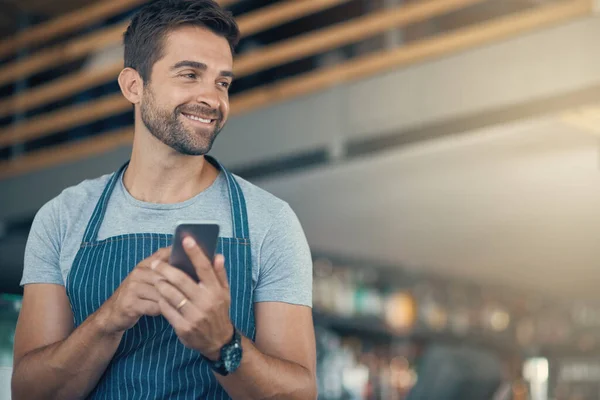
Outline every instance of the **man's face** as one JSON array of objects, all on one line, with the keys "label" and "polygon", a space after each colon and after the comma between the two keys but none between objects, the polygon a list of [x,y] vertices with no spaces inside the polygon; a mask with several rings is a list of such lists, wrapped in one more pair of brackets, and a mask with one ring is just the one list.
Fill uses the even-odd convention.
[{"label": "man's face", "polygon": [[140,109],[142,121],[149,131],[159,140],[180,153],[187,155],[204,155],[210,150],[216,137],[226,122],[229,112],[228,90],[232,80],[232,54],[227,40],[206,29],[198,27],[186,26],[172,31],[164,41],[164,57],[155,63],[152,69],[150,82],[144,88]]}]

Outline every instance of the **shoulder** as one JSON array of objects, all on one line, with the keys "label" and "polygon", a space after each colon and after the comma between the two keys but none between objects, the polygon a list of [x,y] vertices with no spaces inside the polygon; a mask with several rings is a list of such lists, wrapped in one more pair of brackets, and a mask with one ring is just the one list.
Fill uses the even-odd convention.
[{"label": "shoulder", "polygon": [[23,275],[21,284],[36,283],[45,283],[64,284],[64,280],[61,274],[61,260],[64,253],[69,255],[71,244],[79,241],[86,224],[82,223],[82,219],[91,213],[97,200],[100,196],[103,188],[108,179],[108,175],[99,178],[85,181],[77,185],[65,189],[58,195],[43,205],[37,213],[31,227],[26,246],[24,257]]},{"label": "shoulder", "polygon": [[104,188],[108,182],[112,175],[113,174],[107,174],[97,178],[85,180],[76,185],[66,188],[56,197],[49,202],[55,202],[61,206],[72,207],[76,208],[91,201],[97,201],[100,197]]},{"label": "shoulder", "polygon": [[253,231],[252,223],[257,231],[260,229],[261,252],[265,251],[266,247],[273,246],[278,249],[294,247],[294,252],[300,248],[303,250],[308,247],[305,235],[300,220],[294,211],[288,203],[263,189],[243,179],[236,176],[246,199],[249,222],[252,224],[250,230]]},{"label": "shoulder", "polygon": [[270,221],[273,221],[279,218],[284,214],[291,212],[291,209],[288,203],[267,191],[252,183],[236,175],[234,175],[242,190],[245,199],[250,219],[254,216],[259,216]]},{"label": "shoulder", "polygon": [[79,216],[93,209],[111,175],[111,173],[97,178],[85,180],[76,185],[65,188],[61,193],[44,204],[37,213],[36,219],[43,223],[50,222],[60,226],[63,234],[68,226],[70,221]]}]

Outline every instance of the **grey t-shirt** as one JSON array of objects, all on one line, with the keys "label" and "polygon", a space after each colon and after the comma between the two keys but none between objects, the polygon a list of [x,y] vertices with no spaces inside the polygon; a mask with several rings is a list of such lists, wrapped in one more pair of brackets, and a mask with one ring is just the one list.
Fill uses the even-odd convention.
[{"label": "grey t-shirt", "polygon": [[[288,204],[254,185],[236,176],[246,200],[253,268],[254,302],[274,301],[307,306],[312,306],[312,263],[310,251],[299,220]],[[29,236],[25,253],[22,285],[33,283],[48,283],[65,285],[72,265],[83,238],[86,227],[96,204],[111,175],[105,175],[99,178],[85,181],[67,189],[43,206],[36,215]],[[109,201],[104,219],[99,230],[98,240],[124,234],[148,232],[167,234],[172,234],[178,220],[207,220],[219,222],[221,237],[233,237],[231,211],[226,177],[222,171],[210,187],[189,200],[174,204],[159,204],[143,202],[132,197],[123,184],[122,175],[115,187]]]}]

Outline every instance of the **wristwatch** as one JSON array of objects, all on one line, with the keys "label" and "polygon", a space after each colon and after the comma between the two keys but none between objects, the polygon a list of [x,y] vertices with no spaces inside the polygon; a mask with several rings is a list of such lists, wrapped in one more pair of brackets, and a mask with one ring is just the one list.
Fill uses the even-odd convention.
[{"label": "wristwatch", "polygon": [[220,349],[220,360],[214,361],[207,359],[206,360],[211,369],[220,375],[225,376],[236,371],[241,362],[243,353],[240,333],[234,328],[233,338]]}]

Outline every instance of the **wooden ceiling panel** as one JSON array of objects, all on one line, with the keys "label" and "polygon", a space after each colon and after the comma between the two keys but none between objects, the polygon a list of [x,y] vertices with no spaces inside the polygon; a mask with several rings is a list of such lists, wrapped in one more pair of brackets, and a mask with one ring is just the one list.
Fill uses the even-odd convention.
[{"label": "wooden ceiling panel", "polygon": [[18,9],[24,12],[45,17],[53,17],[91,4],[99,0],[21,0],[17,1],[9,0],[2,0],[0,3],[11,3],[18,7]]},{"label": "wooden ceiling panel", "polygon": [[0,35],[4,36],[13,34],[18,29],[19,19],[19,15],[22,13],[33,16],[37,19],[43,19],[52,18],[73,10],[89,5],[100,0],[0,0],[0,10],[3,10],[0,14]]}]

